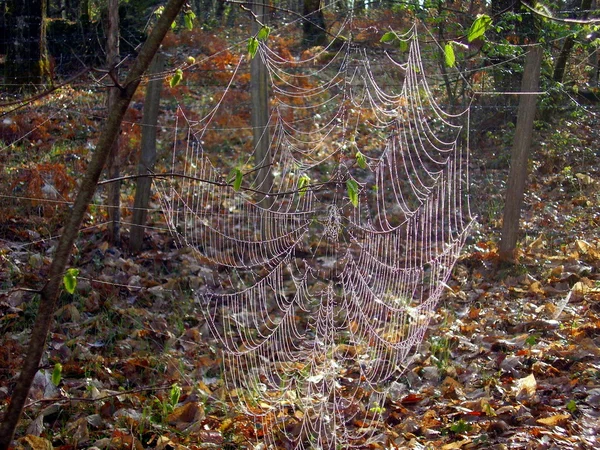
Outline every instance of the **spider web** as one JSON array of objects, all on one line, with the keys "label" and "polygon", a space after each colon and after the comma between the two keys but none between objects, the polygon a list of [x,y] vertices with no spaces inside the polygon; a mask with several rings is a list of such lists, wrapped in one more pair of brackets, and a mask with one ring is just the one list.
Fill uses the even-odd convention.
[{"label": "spider web", "polygon": [[[243,412],[257,418],[255,437],[274,449],[283,442],[286,448],[359,448],[382,432],[382,412],[388,383],[401,375],[425,333],[471,224],[467,195],[467,155],[461,135],[468,114],[448,115],[437,105],[427,82],[415,27],[403,37],[409,48],[401,62],[388,55],[385,73],[372,65],[369,53],[347,38],[338,49],[326,48],[306,60],[288,60],[261,41],[257,55],[268,68],[272,92],[272,111],[269,127],[271,162],[257,161],[250,155],[239,173],[229,176],[229,168],[217,167],[203,143],[230,85],[216,106],[199,122],[182,118],[187,137],[182,144],[175,140],[172,164],[180,176],[157,183],[170,230],[182,247],[190,247],[202,264],[201,285],[195,294],[212,332],[222,345],[227,389]],[[386,91],[376,79],[383,75],[403,80],[398,93]],[[264,193],[259,174],[267,162],[273,177],[271,191]],[[269,203],[260,200],[268,193]]]}]

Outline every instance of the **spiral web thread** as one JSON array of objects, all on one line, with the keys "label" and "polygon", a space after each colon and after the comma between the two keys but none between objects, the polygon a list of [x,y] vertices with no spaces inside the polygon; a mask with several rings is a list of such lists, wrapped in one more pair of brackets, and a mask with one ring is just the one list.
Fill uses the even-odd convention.
[{"label": "spiral web thread", "polygon": [[[268,206],[261,206],[259,181],[254,180],[264,163],[250,156],[243,166],[242,188],[236,191],[228,171],[213,164],[203,142],[219,104],[199,122],[183,121],[189,135],[183,145],[174,145],[173,164],[182,176],[158,184],[169,227],[181,246],[192,248],[203,268],[198,275],[202,282],[196,294],[212,332],[222,344],[226,387],[243,412],[256,417],[255,438],[268,448],[359,448],[383,435],[382,408],[389,382],[401,374],[423,337],[461,249],[471,222],[467,196],[467,154],[460,137],[468,112],[452,116],[444,113],[435,101],[426,80],[416,30],[412,29],[403,38],[409,46],[402,63],[389,56],[387,72],[403,80],[400,93],[388,93],[377,83],[378,72],[371,67],[368,53],[349,40],[338,49],[326,48],[308,60],[288,61],[261,41],[258,54],[270,72],[273,105],[270,122],[273,183]],[[359,198],[350,200],[353,181]],[[316,61],[329,61],[318,69]]]}]

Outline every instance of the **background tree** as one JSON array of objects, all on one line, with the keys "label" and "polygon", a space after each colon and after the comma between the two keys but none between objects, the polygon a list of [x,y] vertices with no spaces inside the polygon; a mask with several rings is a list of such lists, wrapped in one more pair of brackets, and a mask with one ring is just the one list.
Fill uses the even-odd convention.
[{"label": "background tree", "polygon": [[303,5],[303,13],[304,17],[303,22],[303,44],[308,47],[312,46],[327,45],[327,34],[324,16],[321,6],[321,0],[304,0]]},{"label": "background tree", "polygon": [[[553,77],[554,81],[561,83],[563,82],[568,59],[572,52],[576,42],[576,35],[572,32],[565,38],[560,52],[556,60],[553,73]],[[582,12],[582,18],[587,19],[589,15],[589,11],[592,5],[592,0],[582,0],[579,4],[574,7]]]},{"label": "background tree", "polygon": [[[107,38],[106,49],[107,59],[106,63],[113,86],[108,89],[108,99],[107,103],[109,112],[113,109],[118,99],[121,87],[119,84],[119,73],[118,66],[120,57],[119,44],[120,37],[119,28],[119,0],[108,0],[107,21]],[[110,221],[109,230],[110,241],[118,245],[120,241],[120,189],[121,185],[120,181],[115,181],[108,186],[108,202],[109,208],[108,212]],[[108,177],[111,179],[117,179],[120,175],[119,146],[119,139],[115,139],[108,163]]]},{"label": "background tree", "polygon": [[144,73],[150,64],[168,30],[186,0],[169,0],[160,18],[139,53],[124,82],[116,103],[110,112],[92,159],[89,164],[73,207],[58,244],[48,275],[48,281],[40,292],[40,301],[28,346],[26,357],[17,382],[11,396],[11,401],[0,426],[0,450],[8,450],[35,375],[38,370],[40,361],[45,349],[46,338],[55,312],[57,297],[62,279],[72,251],[73,246],[88,206],[96,190],[98,181],[106,163],[114,142],[117,138],[123,118]]},{"label": "background tree", "polygon": [[7,57],[5,68],[6,82],[16,87],[44,84],[51,81],[52,70],[46,44],[46,26],[47,4],[45,0],[7,0],[5,16],[7,30],[10,30],[8,34]]}]

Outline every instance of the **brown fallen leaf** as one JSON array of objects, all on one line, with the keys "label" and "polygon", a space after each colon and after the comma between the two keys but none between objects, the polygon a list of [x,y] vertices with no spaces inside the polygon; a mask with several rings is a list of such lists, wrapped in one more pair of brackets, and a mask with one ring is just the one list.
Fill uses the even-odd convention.
[{"label": "brown fallen leaf", "polygon": [[543,425],[550,426],[556,426],[560,424],[563,424],[567,419],[571,418],[571,414],[559,414],[555,415],[539,419],[536,422]]},{"label": "brown fallen leaf", "polygon": [[188,426],[191,422],[200,421],[204,418],[204,409],[202,403],[192,402],[188,403],[174,409],[172,413],[168,415],[167,422],[171,425],[175,426],[179,429],[180,427],[184,428]]},{"label": "brown fallen leaf", "polygon": [[28,435],[18,440],[19,444],[21,444],[23,449],[28,450],[53,450],[53,446],[51,442],[41,437],[30,435]]},{"label": "brown fallen leaf", "polygon": [[525,377],[520,379],[516,381],[514,388],[514,392],[517,400],[521,400],[530,399],[535,395],[537,388],[537,382],[533,373]]},{"label": "brown fallen leaf", "polygon": [[75,447],[85,444],[90,441],[88,426],[88,421],[87,417],[82,417],[67,426],[67,428],[71,442],[73,443]]},{"label": "brown fallen leaf", "polygon": [[460,449],[464,447],[466,445],[472,442],[471,439],[464,439],[464,440],[443,445],[441,448],[443,450],[447,450]]}]

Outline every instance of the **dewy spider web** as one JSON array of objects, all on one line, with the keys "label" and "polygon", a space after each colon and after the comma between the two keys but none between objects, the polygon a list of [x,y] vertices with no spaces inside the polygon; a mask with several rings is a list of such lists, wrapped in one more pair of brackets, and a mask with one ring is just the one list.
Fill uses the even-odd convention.
[{"label": "dewy spider web", "polygon": [[[260,201],[258,180],[253,180],[263,162],[247,159],[241,189],[235,191],[229,169],[216,168],[202,142],[218,107],[196,124],[185,123],[189,131],[184,149],[175,146],[173,164],[182,176],[158,184],[168,225],[181,246],[192,248],[203,267],[199,275],[203,282],[196,294],[210,328],[223,347],[227,388],[243,411],[257,418],[256,437],[272,448],[358,448],[383,433],[381,416],[388,383],[403,372],[414,349],[420,344],[459,253],[471,222],[467,199],[466,150],[462,149],[460,137],[466,114],[449,116],[436,103],[426,81],[415,28],[404,36],[409,48],[405,63],[388,57],[388,63],[403,81],[401,92],[390,95],[378,84],[367,53],[348,39],[339,51],[326,48],[309,61],[286,61],[262,42],[258,54],[270,72],[274,105],[270,121],[273,185],[268,206]],[[320,69],[315,69],[317,61],[329,61]],[[358,199],[348,198],[356,187]]]}]

